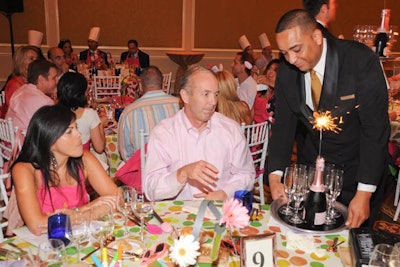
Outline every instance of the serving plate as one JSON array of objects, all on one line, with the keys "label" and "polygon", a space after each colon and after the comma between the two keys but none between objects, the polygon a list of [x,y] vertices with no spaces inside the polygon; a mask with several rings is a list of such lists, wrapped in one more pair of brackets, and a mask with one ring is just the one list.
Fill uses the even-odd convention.
[{"label": "serving plate", "polygon": [[129,259],[133,258],[138,257],[142,254],[145,246],[143,242],[136,240],[128,239],[124,239],[126,240],[117,240],[110,243],[107,247],[108,256],[113,257],[115,253],[118,249],[118,246],[121,241],[124,242],[124,246],[129,246],[129,250],[123,247],[122,250],[122,258],[125,259]]},{"label": "serving plate", "polygon": [[337,201],[334,206],[341,215],[341,217],[337,218],[335,224],[331,225],[326,225],[316,226],[315,229],[311,229],[308,225],[304,223],[300,224],[294,224],[289,221],[289,217],[280,213],[279,210],[282,206],[286,205],[286,201],[281,198],[272,202],[270,208],[271,214],[274,219],[281,224],[291,229],[295,230],[309,233],[322,234],[332,233],[341,231],[345,229],[345,223],[347,219],[347,207]]}]

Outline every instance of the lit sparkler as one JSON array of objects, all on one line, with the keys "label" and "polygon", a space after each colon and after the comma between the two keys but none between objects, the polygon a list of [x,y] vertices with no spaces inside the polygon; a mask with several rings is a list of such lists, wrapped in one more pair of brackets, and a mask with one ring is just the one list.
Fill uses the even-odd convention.
[{"label": "lit sparkler", "polygon": [[320,111],[318,112],[314,112],[313,114],[313,118],[314,118],[312,122],[313,124],[313,129],[317,129],[320,133],[319,148],[319,155],[321,155],[322,137],[322,132],[325,131],[331,131],[335,133],[337,133],[341,130],[335,122],[337,118],[332,116],[330,111],[326,111],[324,112]]}]

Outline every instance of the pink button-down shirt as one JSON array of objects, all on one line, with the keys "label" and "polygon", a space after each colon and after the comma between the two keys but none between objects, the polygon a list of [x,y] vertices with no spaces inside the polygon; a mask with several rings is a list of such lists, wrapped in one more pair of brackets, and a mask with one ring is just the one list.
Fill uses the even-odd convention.
[{"label": "pink button-down shirt", "polygon": [[201,160],[207,161],[215,166],[219,171],[216,186],[213,190],[224,190],[229,198],[233,197],[235,190],[252,190],[255,176],[255,171],[249,149],[244,136],[238,123],[226,117],[219,113],[215,112],[205,129],[200,132],[192,126],[182,109],[173,116],[173,117],[163,120],[152,130],[149,141],[144,178],[146,196],[151,200],[160,200],[170,198],[185,200],[194,200],[194,194],[201,193],[197,188],[187,184],[180,184],[176,177],[178,169],[185,165]]}]

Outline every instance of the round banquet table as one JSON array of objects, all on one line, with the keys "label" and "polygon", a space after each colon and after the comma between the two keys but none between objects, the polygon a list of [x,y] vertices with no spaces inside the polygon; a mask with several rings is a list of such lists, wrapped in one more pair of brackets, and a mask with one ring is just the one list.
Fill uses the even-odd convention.
[{"label": "round banquet table", "polygon": [[175,81],[174,90],[173,94],[179,94],[179,84],[182,77],[184,73],[187,69],[189,65],[197,63],[204,57],[204,53],[199,52],[183,51],[177,51],[175,52],[168,52],[166,53],[169,58],[178,65],[178,68],[176,74]]},{"label": "round banquet table", "polygon": [[[286,248],[286,234],[289,230],[286,226],[280,223],[270,216],[269,205],[264,205],[254,204],[254,207],[261,208],[260,216],[258,221],[250,222],[248,227],[242,230],[235,230],[234,235],[239,236],[259,235],[272,232],[276,234],[276,246],[274,254],[276,262],[276,266],[282,267],[295,266],[316,266],[320,267],[339,266],[343,266],[338,253],[330,252],[325,252],[324,257],[319,257],[312,253],[298,249],[294,251]],[[163,201],[154,203],[154,209],[165,222],[169,222],[178,231],[190,230],[193,227],[197,212],[201,201]],[[46,239],[45,234],[39,237],[31,235],[25,226],[16,230],[17,236],[6,240],[0,244],[0,248],[13,249],[7,243],[13,243],[26,250],[28,247],[34,255],[37,248],[30,243],[38,243],[40,239]],[[321,234],[303,234],[311,235],[314,239],[314,243],[320,248],[325,249],[332,243],[334,238],[338,237],[340,241],[347,241],[340,247],[347,247],[348,231],[345,230],[337,233]],[[149,234],[146,230],[145,235],[145,243],[147,248],[153,248],[156,243],[161,242],[165,242],[170,246],[173,242],[171,235],[166,233],[158,234]],[[139,233],[139,227],[129,220],[127,226],[130,234],[127,240],[134,239],[138,239]],[[218,266],[240,266],[240,259],[232,253],[227,260],[229,262],[218,262]],[[205,217],[203,221],[202,230],[208,233],[212,232],[214,228],[215,220]],[[91,241],[81,245],[81,256],[88,254],[95,249],[95,241]],[[68,245],[67,250],[68,259],[70,262],[76,257],[77,251],[75,245]],[[123,259],[123,266],[140,266],[139,260],[135,258]],[[121,225],[115,226],[114,235],[117,239],[122,237],[123,230]],[[151,216],[150,223],[159,225],[159,222]],[[89,264],[94,264],[90,256],[85,262]],[[160,259],[168,263],[170,258],[165,256]],[[216,207],[221,207],[223,202],[215,202]],[[100,260],[100,252],[97,250],[96,255]],[[211,266],[199,263],[198,266]],[[163,266],[161,265],[148,265],[151,266]],[[174,266],[169,263],[168,266]],[[212,239],[210,236],[207,240]]]}]

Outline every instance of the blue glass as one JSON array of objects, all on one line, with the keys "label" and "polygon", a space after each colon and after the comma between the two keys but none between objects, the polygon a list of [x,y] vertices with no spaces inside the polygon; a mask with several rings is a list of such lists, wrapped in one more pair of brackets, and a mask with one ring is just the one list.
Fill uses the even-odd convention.
[{"label": "blue glass", "polygon": [[118,123],[121,113],[122,115],[122,113],[124,109],[125,108],[115,108],[115,119]]},{"label": "blue glass", "polygon": [[70,242],[70,238],[72,234],[71,225],[69,215],[60,213],[52,215],[48,219],[48,238],[51,239],[59,239],[63,241],[66,247]]},{"label": "blue glass", "polygon": [[253,197],[252,192],[245,190],[239,190],[234,192],[234,198],[239,200],[247,209],[249,214],[251,213],[253,202]]}]

